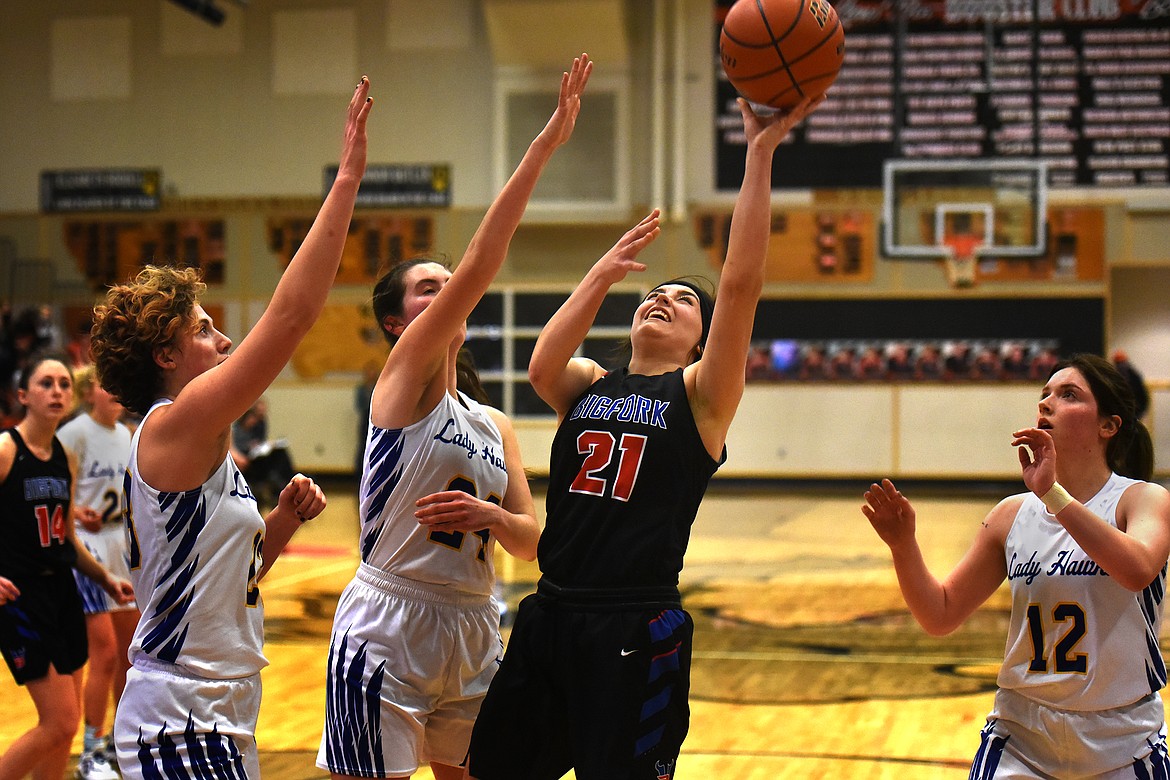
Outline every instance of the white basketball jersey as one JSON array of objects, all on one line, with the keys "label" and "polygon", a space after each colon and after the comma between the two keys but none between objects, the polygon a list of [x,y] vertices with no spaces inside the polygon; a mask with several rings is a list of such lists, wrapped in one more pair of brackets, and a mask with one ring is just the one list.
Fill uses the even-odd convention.
[{"label": "white basketball jersey", "polygon": [[433,531],[419,523],[415,515],[417,499],[440,491],[461,490],[489,502],[501,504],[508,485],[501,433],[484,407],[460,393],[459,400],[445,393],[436,408],[420,421],[403,429],[389,430],[370,425],[368,429],[360,497],[362,561],[397,576],[477,594],[491,595],[494,582],[494,538],[485,530],[470,533]]},{"label": "white basketball jersey", "polygon": [[102,517],[103,527],[110,526],[121,528],[123,511],[122,500],[122,483],[131,446],[131,433],[125,425],[118,421],[112,429],[100,424],[87,414],[81,414],[68,422],[59,429],[58,436],[64,446],[76,457],[78,470],[74,482],[74,504],[96,509]]},{"label": "white basketball jersey", "polygon": [[[1134,593],[1119,585],[1085,553],[1036,496],[1028,492],[1008,534],[1005,549],[1013,603],[1004,661],[998,677],[998,685],[1059,709],[1094,712],[1128,705],[1164,687],[1167,675],[1159,647],[1167,567],[1142,592]],[[1085,506],[1116,528],[1116,506],[1125,490],[1138,481],[1114,474],[1100,491]]]},{"label": "white basketball jersey", "polygon": [[142,656],[177,665],[198,676],[216,679],[238,678],[254,674],[268,664],[263,654],[263,608],[256,579],[261,567],[265,525],[250,489],[229,455],[204,484],[187,492],[161,492],[147,485],[139,476],[138,449],[140,436],[154,410],[171,401],[157,401],[134,434],[125,481],[127,527],[130,539],[131,579],[142,615],[131,644],[130,659]]}]

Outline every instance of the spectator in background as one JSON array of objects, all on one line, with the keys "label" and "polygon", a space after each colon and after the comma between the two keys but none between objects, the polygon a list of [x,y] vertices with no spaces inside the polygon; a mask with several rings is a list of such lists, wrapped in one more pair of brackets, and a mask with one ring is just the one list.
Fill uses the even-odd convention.
[{"label": "spectator in background", "polygon": [[748,381],[774,380],[779,378],[772,363],[772,357],[769,346],[756,344],[750,347],[746,369],[746,377]]},{"label": "spectator in background", "polygon": [[62,349],[64,339],[55,314],[51,306],[45,304],[36,309],[35,331],[37,338],[37,349],[56,352]]},{"label": "spectator in background", "polygon": [[1149,393],[1143,376],[1129,360],[1127,353],[1119,348],[1112,353],[1112,361],[1119,372],[1128,383],[1133,391],[1136,416],[1139,420],[1144,418],[1149,406]]},{"label": "spectator in background", "polygon": [[856,349],[852,344],[842,344],[831,354],[828,367],[828,378],[839,380],[852,380],[857,378]]},{"label": "spectator in background", "polygon": [[1026,349],[1020,343],[1013,343],[1006,346],[1002,364],[1002,375],[1005,380],[1017,380],[1028,379],[1029,361]]},{"label": "spectator in background", "polygon": [[809,345],[803,352],[800,360],[799,379],[816,381],[830,378],[829,368],[824,347],[819,345]]},{"label": "spectator in background", "polygon": [[895,381],[907,381],[913,379],[915,374],[915,367],[911,358],[910,349],[906,343],[896,342],[888,346],[888,352],[886,369],[888,378]]},{"label": "spectator in background", "polygon": [[971,357],[969,344],[963,341],[956,341],[951,344],[944,360],[945,378],[961,380],[971,378]]},{"label": "spectator in background", "polygon": [[915,378],[919,380],[932,381],[941,380],[944,376],[944,364],[941,352],[938,346],[934,344],[924,344],[920,349],[918,356],[915,362]]},{"label": "spectator in background", "polygon": [[19,311],[14,318],[9,332],[13,363],[13,373],[5,378],[8,383],[12,384],[25,368],[31,355],[37,351],[39,341],[38,328],[38,315],[36,309],[26,308]]},{"label": "spectator in background", "polygon": [[1042,380],[1048,378],[1054,371],[1056,365],[1060,362],[1058,353],[1055,347],[1050,346],[1046,346],[1037,353],[1033,358],[1030,365],[1029,374],[1029,378],[1033,379]]},{"label": "spectator in background", "polygon": [[283,440],[269,440],[268,435],[267,404],[265,398],[260,398],[253,405],[231,428],[231,455],[256,497],[258,505],[263,508],[273,508],[280,493],[296,473],[288,453],[288,443]]},{"label": "spectator in background", "polygon": [[998,352],[995,346],[989,344],[981,347],[976,355],[971,368],[971,375],[973,379],[985,381],[992,380],[998,380],[1002,378],[1002,368]]},{"label": "spectator in background", "polygon": [[0,304],[0,419],[3,428],[11,427],[20,420],[22,411],[16,400],[15,386],[16,358],[13,343],[12,310],[6,301]]},{"label": "spectator in background", "polygon": [[78,368],[91,364],[90,347],[92,321],[88,318],[79,323],[76,330],[65,347],[65,351],[70,359],[73,368]]},{"label": "spectator in background", "polygon": [[880,348],[874,345],[870,345],[865,348],[857,362],[855,373],[857,378],[865,380],[881,380],[886,378],[886,365]]}]

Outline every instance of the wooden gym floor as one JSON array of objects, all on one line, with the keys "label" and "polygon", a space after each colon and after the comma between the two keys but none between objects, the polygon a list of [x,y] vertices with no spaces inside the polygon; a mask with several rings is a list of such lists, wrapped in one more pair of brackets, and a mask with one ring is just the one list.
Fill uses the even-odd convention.
[{"label": "wooden gym floor", "polygon": [[[1009,604],[1006,585],[958,632],[941,640],[927,636],[913,621],[902,603],[887,551],[860,512],[862,485],[818,487],[741,486],[715,482],[696,520],[682,580],[684,604],[696,619],[691,728],[677,769],[676,780],[806,780],[819,777],[912,780],[965,777],[993,693],[997,668],[1002,657]],[[313,780],[327,776],[313,765],[323,720],[325,660],[334,605],[356,566],[357,517],[351,483],[339,481],[327,486],[331,503],[324,514],[304,527],[263,583],[268,657],[258,734],[263,774],[269,780]],[[917,506],[920,539],[932,570],[942,575],[958,560],[983,515],[1014,486],[944,488],[902,486]],[[35,719],[30,700],[4,672],[0,692],[6,716],[0,722],[0,747],[5,747]],[[517,563],[501,553],[497,566],[512,606],[534,587],[536,564]],[[543,496],[536,485],[538,510],[543,513]],[[415,778],[433,780],[425,768]]]}]

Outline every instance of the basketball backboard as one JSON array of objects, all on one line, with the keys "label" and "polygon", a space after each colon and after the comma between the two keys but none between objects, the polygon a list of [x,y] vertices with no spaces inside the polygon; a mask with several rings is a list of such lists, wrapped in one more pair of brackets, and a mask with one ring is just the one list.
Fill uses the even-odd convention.
[{"label": "basketball backboard", "polygon": [[891,258],[937,260],[946,256],[956,237],[972,237],[978,244],[974,251],[977,256],[1003,258],[1032,258],[1044,255],[1047,249],[1047,185],[1046,162],[1038,160],[986,160],[982,159],[918,160],[897,159],[885,161],[883,176],[883,211],[882,244],[884,254]]}]

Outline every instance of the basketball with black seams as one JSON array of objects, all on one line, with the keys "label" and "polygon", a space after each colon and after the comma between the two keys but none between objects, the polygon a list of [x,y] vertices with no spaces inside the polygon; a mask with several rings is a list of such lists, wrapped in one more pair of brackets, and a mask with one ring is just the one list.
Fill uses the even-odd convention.
[{"label": "basketball with black seams", "polygon": [[739,94],[754,104],[780,109],[791,107],[807,97],[816,97],[824,93],[836,79],[844,59],[845,47],[844,31],[835,9],[825,0],[737,0],[728,11],[720,34],[720,54],[724,71]]}]

